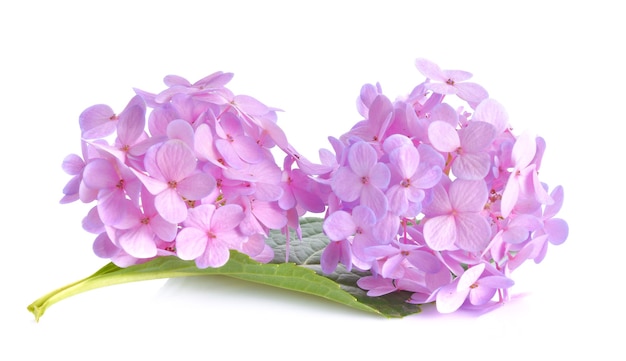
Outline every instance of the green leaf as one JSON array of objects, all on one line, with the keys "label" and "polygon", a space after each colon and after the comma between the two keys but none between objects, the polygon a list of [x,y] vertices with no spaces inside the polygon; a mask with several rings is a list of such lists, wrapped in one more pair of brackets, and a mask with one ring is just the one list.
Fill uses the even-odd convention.
[{"label": "green leaf", "polygon": [[106,265],[91,276],[46,294],[28,306],[28,310],[33,313],[37,322],[51,305],[64,299],[89,290],[117,284],[147,280],[167,278],[209,275],[221,275],[314,295],[360,310],[388,317],[401,317],[420,311],[419,307],[405,302],[409,293],[397,293],[381,297],[370,297],[356,285],[356,281],[366,273],[347,272],[343,267],[331,275],[324,275],[319,265],[319,257],[328,240],[323,234],[321,226],[323,220],[314,218],[302,218],[302,240],[296,239],[295,234],[291,235],[289,264],[284,262],[286,244],[284,235],[277,232],[272,232],[268,241],[270,245],[275,251],[276,258],[269,264],[259,263],[240,253],[232,250],[228,263],[220,268],[198,269],[193,261],[184,261],[174,256],[157,258],[142,264],[121,268],[111,263]]}]

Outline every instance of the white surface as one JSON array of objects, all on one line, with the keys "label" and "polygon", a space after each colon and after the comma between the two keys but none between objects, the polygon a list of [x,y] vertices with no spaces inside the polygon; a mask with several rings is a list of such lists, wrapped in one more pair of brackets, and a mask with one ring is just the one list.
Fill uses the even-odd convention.
[{"label": "white surface", "polygon": [[[623,38],[626,29],[617,7],[609,1],[569,2],[563,8],[544,1],[504,2],[423,1],[337,2],[218,1],[143,1],[127,2],[16,1],[0,4],[0,68],[2,116],[2,239],[4,253],[0,267],[3,283],[0,293],[0,360],[68,359],[73,360],[181,359],[222,357],[276,359],[432,359],[538,359],[552,357],[606,360],[623,358],[623,327],[626,317],[620,301],[625,237],[623,233],[623,140],[624,69]],[[514,301],[481,317],[464,314],[440,315],[428,306],[423,313],[391,321],[310,297],[223,278],[162,280],[116,286],[87,292],[53,305],[37,325],[25,307],[43,294],[88,275],[107,263],[91,254],[92,236],[81,230],[80,223],[86,208],[78,204],[58,205],[62,188],[68,178],[59,167],[64,156],[79,151],[78,114],[91,104],[106,103],[119,111],[133,95],[132,87],[153,91],[162,90],[162,76],[175,73],[194,81],[217,70],[236,73],[228,88],[285,110],[278,120],[293,144],[314,160],[320,147],[329,147],[326,136],[343,134],[358,118],[354,103],[362,84],[379,82],[390,99],[408,92],[423,78],[412,65],[416,57],[426,57],[446,68],[466,70],[506,107],[517,130],[531,129],[548,140],[541,176],[550,186],[564,185],[566,202],[560,215],[570,223],[570,237],[564,245],[551,248],[545,261],[539,265],[527,264],[515,273]]]}]

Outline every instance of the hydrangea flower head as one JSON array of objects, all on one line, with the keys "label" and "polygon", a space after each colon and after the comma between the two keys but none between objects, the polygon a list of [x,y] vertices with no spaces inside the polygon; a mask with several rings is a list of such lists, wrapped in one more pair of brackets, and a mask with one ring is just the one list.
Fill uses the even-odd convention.
[{"label": "hydrangea flower head", "polygon": [[367,272],[356,283],[373,298],[395,292],[410,292],[407,302],[421,304],[435,301],[439,312],[448,313],[464,307],[483,308],[508,299],[514,272],[527,261],[542,262],[550,247],[562,244],[570,234],[567,223],[557,216],[564,199],[563,186],[551,188],[538,176],[547,143],[543,138],[526,133],[514,135],[507,110],[480,85],[471,81],[471,72],[445,69],[422,57],[414,63],[425,79],[402,97],[387,98],[380,84],[364,84],[357,98],[357,113],[363,118],[342,134],[328,136],[332,150],[320,149],[319,164],[308,159],[295,149],[278,123],[277,110],[248,95],[234,93],[226,87],[233,75],[218,71],[193,83],[178,75],[165,76],[163,90],[153,93],[139,89],[118,115],[107,104],[92,105],[79,115],[82,155],[67,155],[61,167],[71,178],[64,187],[61,202],[95,203],[82,222],[85,230],[94,234],[93,251],[123,268],[167,255],[194,262],[199,269],[226,265],[232,251],[239,251],[260,262],[270,262],[275,252],[265,241],[276,231],[285,235],[287,256],[292,229],[302,239],[299,218],[309,213],[323,213],[322,231],[329,242],[319,255],[321,272]]}]

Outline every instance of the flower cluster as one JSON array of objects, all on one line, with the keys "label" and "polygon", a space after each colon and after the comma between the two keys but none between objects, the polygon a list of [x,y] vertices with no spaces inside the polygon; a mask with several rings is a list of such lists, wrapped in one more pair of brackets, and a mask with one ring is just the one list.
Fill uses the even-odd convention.
[{"label": "flower cluster", "polygon": [[[306,212],[324,212],[325,202],[313,190],[318,185],[300,169],[291,169],[295,161],[311,174],[324,168],[298,155],[276,123],[276,109],[268,107],[250,96],[234,94],[224,86],[231,80],[233,74],[217,72],[192,84],[179,76],[167,76],[164,80],[168,88],[156,95],[139,89],[120,114],[116,114],[109,106],[101,104],[89,107],[79,117],[82,139],[82,157],[73,153],[64,159],[63,168],[72,178],[65,187],[62,204],[78,200],[96,204],[84,219],[83,228],[97,235],[93,247],[96,254],[123,267],[146,261],[158,256],[175,255],[185,260],[194,260],[199,268],[220,267],[229,259],[229,250],[237,250],[259,261],[270,261],[274,251],[264,243],[270,229],[299,229],[298,219]],[[284,168],[278,167],[273,152],[276,147],[285,153]]]},{"label": "flower cluster", "polygon": [[[412,292],[409,303],[425,303],[435,301],[440,312],[452,312],[462,306],[487,307],[496,296],[500,301],[508,299],[508,290],[513,284],[510,274],[526,260],[542,261],[550,244],[561,244],[568,236],[567,222],[555,217],[563,202],[563,190],[560,186],[551,190],[539,180],[538,173],[545,147],[544,139],[528,134],[514,135],[509,125],[508,116],[503,106],[489,96],[482,86],[468,81],[472,75],[466,71],[444,70],[426,59],[417,59],[416,68],[427,78],[406,97],[391,102],[377,85],[363,85],[357,105],[363,119],[338,139],[331,139],[336,156],[324,158],[333,171],[322,178],[332,187],[323,229],[331,241],[322,256],[322,269],[331,273],[340,262],[348,269],[370,270],[371,276],[362,277],[357,283],[373,297],[400,290]],[[461,103],[453,107],[447,99]]]},{"label": "flower cluster", "polygon": [[[250,96],[233,94],[226,86],[233,74],[217,72],[192,84],[180,76],[166,76],[166,89],[156,95],[139,89],[119,115],[103,103],[89,107],[80,116],[82,156],[71,154],[64,160],[63,169],[73,177],[66,185],[62,202],[96,203],[83,221],[84,229],[95,234],[94,253],[123,267],[168,255],[194,261],[199,268],[223,266],[228,260],[232,249],[263,263],[273,259],[273,250],[265,241],[271,230],[280,230],[288,237],[292,228],[299,234],[299,219],[307,213],[324,213],[323,231],[330,241],[321,256],[322,272],[333,273],[340,263],[348,270],[370,271],[357,284],[373,297],[401,290],[412,292],[410,303],[436,302],[439,312],[453,312],[463,305],[485,307],[497,299],[506,300],[513,281],[509,275],[526,260],[542,261],[550,244],[558,245],[567,239],[568,223],[555,217],[564,199],[561,186],[551,189],[539,180],[538,173],[545,148],[545,140],[527,133],[516,135],[511,131],[506,110],[479,85],[468,81],[472,75],[466,71],[444,70],[426,59],[418,59],[415,66],[427,78],[408,95],[393,102],[383,94],[380,85],[363,85],[356,107],[363,118],[341,137],[329,137],[333,151],[320,149],[320,165],[309,161],[295,150],[277,123],[277,109],[266,106]],[[274,157],[278,153],[285,157],[279,166]]]}]

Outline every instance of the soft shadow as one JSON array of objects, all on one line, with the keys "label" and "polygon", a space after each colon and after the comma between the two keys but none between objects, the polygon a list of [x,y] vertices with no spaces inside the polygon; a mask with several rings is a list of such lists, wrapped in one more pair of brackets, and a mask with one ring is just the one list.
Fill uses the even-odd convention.
[{"label": "soft shadow", "polygon": [[477,307],[466,302],[463,306],[453,313],[447,314],[443,314],[438,312],[434,303],[427,304],[421,306],[422,311],[419,315],[424,318],[437,318],[444,319],[448,317],[459,318],[478,318],[485,315],[495,313],[502,308],[516,308],[523,304],[522,299],[531,294],[529,293],[521,293],[517,294],[513,294],[507,302],[499,302],[491,301],[487,306]]},{"label": "soft shadow", "polygon": [[251,310],[257,309],[261,312],[271,309],[281,309],[287,312],[295,312],[320,311],[331,315],[352,316],[361,318],[366,317],[374,319],[386,319],[381,316],[352,308],[348,306],[317,296],[256,283],[218,275],[183,277],[168,279],[158,293],[158,298],[175,298],[192,299],[196,302],[209,304],[217,302],[229,304],[229,307]]}]

